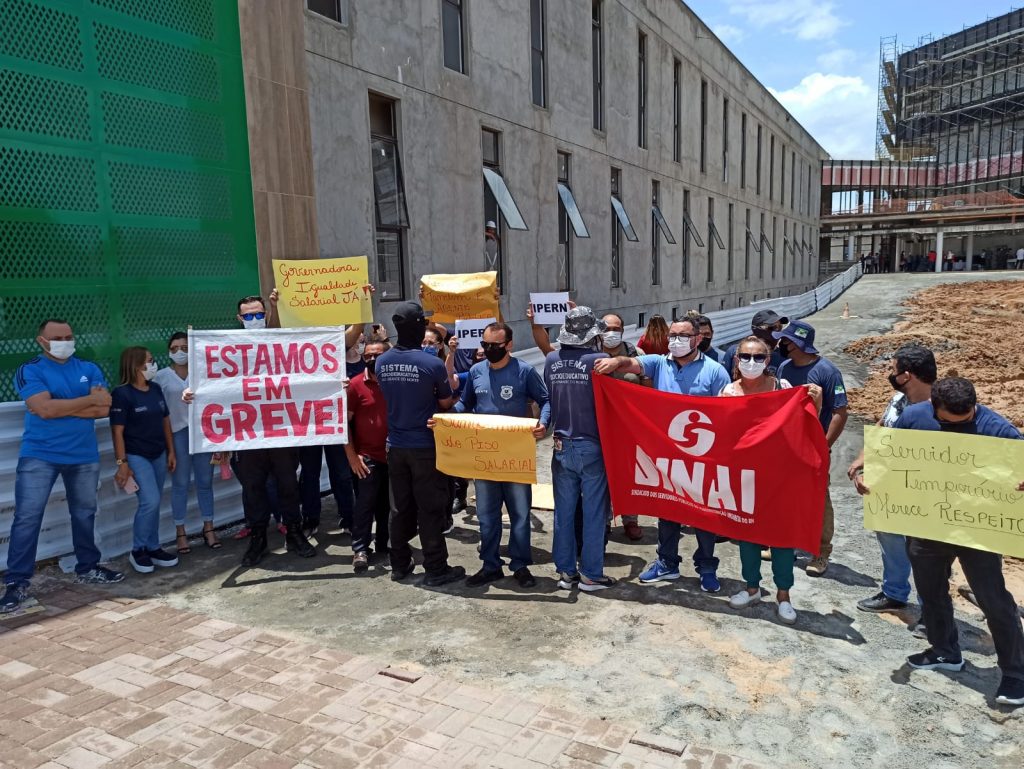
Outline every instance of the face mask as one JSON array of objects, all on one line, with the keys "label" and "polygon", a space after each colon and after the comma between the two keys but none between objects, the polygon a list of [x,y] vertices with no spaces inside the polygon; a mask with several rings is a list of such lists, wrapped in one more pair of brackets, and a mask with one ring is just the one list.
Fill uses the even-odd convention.
[{"label": "face mask", "polygon": [[373,377],[375,376],[375,366],[377,358],[378,357],[374,356],[366,359],[364,359],[368,376]]},{"label": "face mask", "polygon": [[361,342],[346,351],[346,362],[350,364],[356,363],[361,360],[365,345],[365,344]]},{"label": "face mask", "polygon": [[431,355],[437,355],[439,351],[432,345],[423,345],[420,349],[424,352]]},{"label": "face mask", "polygon": [[792,343],[791,343],[786,339],[780,339],[778,343],[778,348],[784,357],[788,357],[793,347]]},{"label": "face mask", "polygon": [[956,423],[949,423],[939,422],[940,430],[945,432],[960,433],[976,433],[975,421],[973,419],[964,422]]},{"label": "face mask", "polygon": [[711,346],[711,339],[706,338],[702,338],[698,345],[698,349],[702,352],[706,352]]},{"label": "face mask", "polygon": [[65,360],[71,357],[75,351],[75,341],[59,341],[55,340],[49,342],[49,352],[53,357],[61,360]]},{"label": "face mask", "polygon": [[902,392],[905,385],[898,384],[897,379],[900,374],[890,374],[887,379],[895,391]]},{"label": "face mask", "polygon": [[506,347],[500,347],[498,348],[485,348],[484,353],[485,357],[490,363],[494,364],[498,363],[504,359],[507,353]]},{"label": "face mask", "polygon": [[766,362],[760,362],[752,360],[748,361],[739,360],[738,366],[741,376],[746,379],[753,379],[759,377],[765,370],[766,366]]},{"label": "face mask", "polygon": [[773,349],[777,346],[777,340],[772,335],[772,331],[764,329],[753,329],[751,333],[754,336],[763,341]]},{"label": "face mask", "polygon": [[616,348],[622,343],[622,332],[618,331],[607,331],[603,333],[604,346],[608,348]]},{"label": "face mask", "polygon": [[150,362],[144,367],[143,372],[144,377],[147,381],[151,381],[155,376],[157,372],[157,366],[155,362]]},{"label": "face mask", "polygon": [[176,351],[170,353],[170,358],[174,364],[179,365],[183,365],[187,364],[188,360],[188,351]]},{"label": "face mask", "polygon": [[668,347],[670,355],[675,358],[680,358],[688,355],[694,350],[694,341],[692,338],[688,339],[673,339],[669,338]]},{"label": "face mask", "polygon": [[242,320],[242,324],[245,329],[252,330],[260,330],[266,328],[266,318],[256,319],[251,320]]}]

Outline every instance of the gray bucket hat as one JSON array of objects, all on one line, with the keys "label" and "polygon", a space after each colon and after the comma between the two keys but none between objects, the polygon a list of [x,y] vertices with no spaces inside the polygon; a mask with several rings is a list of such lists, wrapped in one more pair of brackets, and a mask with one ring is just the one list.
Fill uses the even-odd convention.
[{"label": "gray bucket hat", "polygon": [[560,329],[557,341],[561,344],[573,346],[587,346],[600,334],[606,330],[606,325],[603,320],[597,319],[594,312],[591,308],[584,306],[577,306],[566,313],[564,323]]}]

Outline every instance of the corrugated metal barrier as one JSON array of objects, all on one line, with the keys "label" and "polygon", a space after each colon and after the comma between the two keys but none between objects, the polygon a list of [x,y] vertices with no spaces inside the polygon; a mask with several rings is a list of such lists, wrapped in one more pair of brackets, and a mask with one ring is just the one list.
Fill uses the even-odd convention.
[{"label": "corrugated metal barrier", "polygon": [[[117,490],[113,482],[114,462],[108,420],[97,420],[96,433],[101,455],[101,466],[96,523],[96,540],[105,559],[129,552],[132,542],[132,523],[136,505],[136,499]],[[838,297],[862,275],[858,264],[813,290],[801,295],[765,300],[747,307],[709,313],[715,328],[717,345],[721,347],[742,337],[749,331],[751,316],[759,309],[771,309],[792,319],[808,316],[824,308]],[[22,402],[0,403],[0,568],[5,569],[10,529],[14,511],[15,471],[23,428],[24,406]],[[46,507],[37,558],[46,559],[71,553],[71,530],[63,484],[59,479]],[[216,506],[215,523],[219,527],[242,519],[241,490],[236,478],[222,479],[215,472],[214,487]],[[170,479],[165,486],[160,531],[162,541],[172,542],[175,532],[169,504]],[[515,353],[518,357],[536,368],[543,364],[543,357],[536,347]],[[198,510],[193,492],[190,496],[189,532],[200,529]],[[641,330],[634,329],[624,334],[631,343],[639,338]],[[322,488],[327,489],[325,470],[321,479]]]}]

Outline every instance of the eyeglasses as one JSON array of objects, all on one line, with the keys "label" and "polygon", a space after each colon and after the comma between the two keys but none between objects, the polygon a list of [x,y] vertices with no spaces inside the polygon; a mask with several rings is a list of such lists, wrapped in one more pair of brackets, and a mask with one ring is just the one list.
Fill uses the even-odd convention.
[{"label": "eyeglasses", "polygon": [[764,362],[768,359],[768,356],[764,354],[738,353],[737,356],[741,361],[747,362],[754,361],[759,363]]},{"label": "eyeglasses", "polygon": [[503,342],[499,343],[495,342],[481,342],[481,348],[485,350],[496,350],[502,348],[509,343]]},{"label": "eyeglasses", "polygon": [[263,320],[267,314],[264,312],[257,312],[255,313],[246,313],[241,315],[241,318],[246,321],[259,320]]},{"label": "eyeglasses", "polygon": [[668,338],[670,340],[668,341],[677,340],[692,339],[701,337],[702,336],[699,332],[694,334],[670,334]]},{"label": "eyeglasses", "polygon": [[170,352],[187,352],[187,345],[177,345],[175,346],[170,346],[169,349]]}]

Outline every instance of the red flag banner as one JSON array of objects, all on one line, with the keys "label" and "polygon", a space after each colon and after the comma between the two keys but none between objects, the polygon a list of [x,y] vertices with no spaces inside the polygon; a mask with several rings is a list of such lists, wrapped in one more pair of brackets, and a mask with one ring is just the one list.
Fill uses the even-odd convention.
[{"label": "red flag banner", "polygon": [[694,397],[657,391],[595,374],[594,383],[599,430],[612,501],[616,513],[642,514],[679,522],[738,540],[779,547],[794,547],[816,554],[819,550],[830,455],[813,403],[803,387],[744,397]]}]

